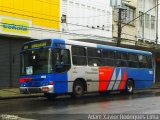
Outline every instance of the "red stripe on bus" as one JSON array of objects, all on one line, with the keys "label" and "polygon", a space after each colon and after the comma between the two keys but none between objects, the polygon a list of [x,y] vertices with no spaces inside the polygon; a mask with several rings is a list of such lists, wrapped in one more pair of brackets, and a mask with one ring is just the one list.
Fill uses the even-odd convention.
[{"label": "red stripe on bus", "polygon": [[106,90],[112,75],[114,70],[114,67],[99,67],[99,91],[105,91]]},{"label": "red stripe on bus", "polygon": [[118,88],[118,90],[120,90],[124,89],[127,78],[127,73],[125,69],[122,79]]}]

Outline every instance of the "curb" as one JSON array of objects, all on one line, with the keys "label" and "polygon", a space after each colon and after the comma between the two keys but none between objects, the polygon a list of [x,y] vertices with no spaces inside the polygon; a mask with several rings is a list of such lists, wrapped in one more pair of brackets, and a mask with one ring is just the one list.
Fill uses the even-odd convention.
[{"label": "curb", "polygon": [[160,89],[160,87],[152,87],[154,88],[149,88],[152,89]]},{"label": "curb", "polygon": [[0,100],[12,99],[16,99],[27,98],[33,98],[40,97],[44,97],[44,95],[32,95],[28,96],[14,96],[8,97],[10,96],[4,97],[0,97]]}]

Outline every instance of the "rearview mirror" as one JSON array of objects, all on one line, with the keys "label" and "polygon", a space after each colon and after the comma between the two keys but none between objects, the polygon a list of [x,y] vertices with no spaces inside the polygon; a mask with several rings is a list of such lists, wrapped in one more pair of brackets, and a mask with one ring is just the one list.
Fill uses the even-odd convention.
[{"label": "rearview mirror", "polygon": [[63,57],[64,53],[64,49],[61,49],[60,53]]}]

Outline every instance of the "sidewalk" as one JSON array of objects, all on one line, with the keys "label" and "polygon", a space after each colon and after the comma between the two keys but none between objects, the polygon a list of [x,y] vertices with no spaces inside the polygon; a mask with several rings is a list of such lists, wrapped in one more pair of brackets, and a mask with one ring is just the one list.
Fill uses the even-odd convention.
[{"label": "sidewalk", "polygon": [[19,89],[20,88],[13,88],[9,89],[0,89],[0,100],[6,99],[10,99],[23,98],[39,97],[40,97],[44,95],[40,93],[36,94],[20,94]]},{"label": "sidewalk", "polygon": [[[6,99],[10,99],[23,98],[40,97],[43,97],[43,94],[42,93],[34,94],[20,94],[19,89],[20,88],[12,88],[10,89],[0,89],[0,100]],[[153,89],[160,89],[160,83],[156,83],[152,88],[141,90],[143,91],[147,91]]]},{"label": "sidewalk", "polygon": [[160,82],[157,83],[156,82],[152,88],[153,89],[158,89],[159,88],[160,90]]}]

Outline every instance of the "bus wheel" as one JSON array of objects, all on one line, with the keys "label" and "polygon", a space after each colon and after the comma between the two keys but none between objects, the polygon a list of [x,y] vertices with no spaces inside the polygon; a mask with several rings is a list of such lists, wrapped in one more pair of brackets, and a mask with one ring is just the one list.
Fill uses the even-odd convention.
[{"label": "bus wheel", "polygon": [[132,94],[134,90],[134,84],[132,80],[127,80],[126,85],[126,93],[128,94]]},{"label": "bus wheel", "polygon": [[44,96],[49,100],[54,100],[56,96],[54,94],[50,93],[44,93]]},{"label": "bus wheel", "polygon": [[77,81],[76,80],[73,86],[73,97],[78,98],[79,98],[83,97],[84,93],[84,87],[82,83],[83,82]]}]

